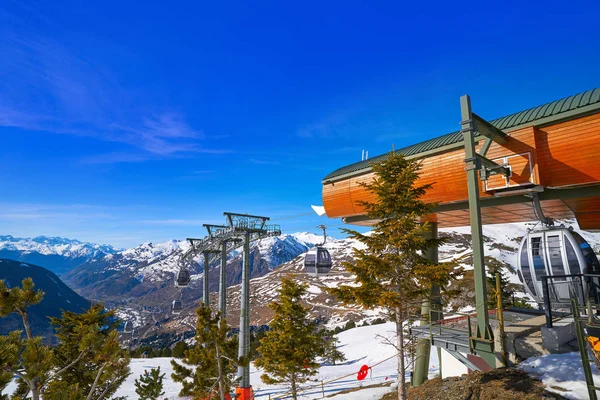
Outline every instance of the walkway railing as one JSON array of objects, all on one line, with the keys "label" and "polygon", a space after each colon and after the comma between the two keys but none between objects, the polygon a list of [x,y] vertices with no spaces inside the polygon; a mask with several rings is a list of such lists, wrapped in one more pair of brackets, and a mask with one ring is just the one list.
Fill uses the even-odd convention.
[{"label": "walkway railing", "polygon": [[558,314],[563,317],[571,314],[572,309],[571,299],[575,298],[579,304],[587,305],[589,310],[595,304],[600,305],[600,274],[573,274],[569,275],[563,275],[541,276],[542,286],[544,301],[544,309],[546,317],[546,327],[553,328],[553,315]]}]

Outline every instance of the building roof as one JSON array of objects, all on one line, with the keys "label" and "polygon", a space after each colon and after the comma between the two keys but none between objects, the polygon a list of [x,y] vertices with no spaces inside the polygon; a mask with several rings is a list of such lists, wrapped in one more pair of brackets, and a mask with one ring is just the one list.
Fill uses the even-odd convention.
[{"label": "building roof", "polygon": [[[491,124],[501,130],[508,130],[523,126],[543,124],[595,110],[600,110],[600,87],[545,104],[490,121]],[[464,141],[460,130],[451,133],[396,150],[397,152],[407,156],[411,156],[437,149],[449,145],[455,144]],[[386,159],[389,152],[375,157],[339,168],[326,176],[323,181],[330,180],[348,174],[359,173],[370,169],[370,164]]]}]

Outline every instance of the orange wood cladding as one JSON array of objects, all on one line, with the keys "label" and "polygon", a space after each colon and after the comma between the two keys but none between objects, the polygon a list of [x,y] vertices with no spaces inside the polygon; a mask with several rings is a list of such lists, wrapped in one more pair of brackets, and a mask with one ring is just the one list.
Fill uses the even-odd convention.
[{"label": "orange wood cladding", "polygon": [[[528,127],[508,132],[510,137],[504,146],[493,142],[485,156],[499,163],[506,162],[511,166],[512,175],[508,181],[502,176],[493,176],[488,180],[487,185],[489,189],[527,184],[538,184],[548,187],[574,186],[600,182],[600,113],[599,113],[543,127]],[[466,201],[468,197],[466,174],[464,168],[464,148],[439,153],[421,159],[422,170],[417,185],[432,184],[432,188],[426,193],[425,201],[442,204]],[[323,203],[328,216],[332,218],[355,216],[364,214],[364,208],[357,204],[358,201],[374,201],[375,197],[360,185],[373,179],[374,174],[370,172],[365,174],[323,185]],[[556,215],[575,217],[589,227],[600,228],[600,202],[600,198],[595,198],[586,202],[571,201],[559,204],[564,209]],[[509,206],[506,210],[498,209],[499,212],[510,211],[511,215],[493,215],[485,216],[484,223],[495,223],[524,221],[537,219],[530,209],[515,213]],[[437,219],[448,221],[442,225],[468,224],[468,209],[466,218],[459,212],[439,214]],[[493,195],[485,190],[484,184],[480,181],[480,193],[483,198]],[[483,145],[483,140],[478,143],[478,149]]]}]

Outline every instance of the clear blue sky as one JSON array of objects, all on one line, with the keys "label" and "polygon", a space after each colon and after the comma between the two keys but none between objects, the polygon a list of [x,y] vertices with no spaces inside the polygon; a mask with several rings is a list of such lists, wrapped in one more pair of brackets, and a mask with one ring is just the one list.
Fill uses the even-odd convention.
[{"label": "clear blue sky", "polygon": [[[0,9],[0,233],[23,236],[56,235],[126,247],[144,242],[203,235],[202,223],[222,223],[224,210],[268,215],[275,219],[310,213],[310,204],[321,204],[321,178],[336,168],[360,160],[362,148],[373,155],[459,129],[459,96],[468,92],[478,113],[490,119],[600,86],[599,1],[404,2],[308,1],[243,2],[25,1],[3,0]],[[308,216],[278,220],[286,232],[311,230],[324,219]],[[340,220],[327,220],[335,237]]]}]

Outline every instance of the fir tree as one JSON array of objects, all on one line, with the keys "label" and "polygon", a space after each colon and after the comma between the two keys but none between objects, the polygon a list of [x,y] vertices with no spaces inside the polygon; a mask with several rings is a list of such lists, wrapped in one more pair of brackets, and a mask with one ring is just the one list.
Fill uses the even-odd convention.
[{"label": "fir tree", "polygon": [[259,355],[255,363],[256,366],[262,368],[264,372],[261,376],[261,380],[267,384],[285,383],[290,385],[291,394],[293,399],[297,399],[298,384],[305,382],[316,373],[319,365],[315,360],[324,353],[324,344],[323,335],[318,330],[316,324],[307,318],[308,309],[301,304],[301,297],[306,294],[307,286],[296,283],[291,278],[283,277],[278,300],[268,304],[275,314],[270,324],[270,329],[261,341],[258,349]]},{"label": "fir tree", "polygon": [[165,374],[160,375],[160,367],[156,368],[158,369],[152,368],[149,373],[146,369],[143,375],[140,375],[139,380],[137,378],[134,383],[136,388],[136,393],[140,398],[140,400],[156,400],[160,396],[164,395],[163,386],[163,379]]},{"label": "fir tree", "polygon": [[361,305],[366,308],[383,307],[396,324],[396,340],[394,345],[398,353],[398,397],[406,400],[406,386],[403,378],[407,370],[405,359],[407,351],[407,325],[418,313],[420,307],[424,301],[431,301],[430,295],[433,283],[443,288],[458,272],[449,264],[439,264],[435,265],[424,257],[427,249],[438,246],[444,241],[437,239],[427,239],[426,234],[429,228],[427,223],[420,223],[423,218],[432,212],[434,205],[421,200],[431,185],[418,185],[419,164],[405,159],[402,155],[391,152],[386,160],[371,164],[375,176],[373,180],[362,184],[375,198],[375,202],[361,201],[356,203],[366,211],[369,219],[378,221],[369,236],[353,230],[343,229],[350,237],[358,240],[366,245],[366,249],[354,249],[354,261],[344,263],[345,268],[355,276],[355,285],[349,285],[329,290],[345,303]]},{"label": "fir tree", "polygon": [[181,382],[183,387],[179,396],[192,396],[196,398],[216,398],[217,392],[221,399],[230,392],[237,369],[237,338],[229,336],[231,329],[220,317],[220,313],[213,314],[209,306],[201,303],[197,311],[196,346],[185,351],[182,365],[172,359],[174,372],[171,376],[177,382]]}]

